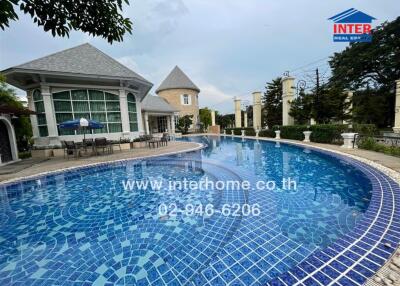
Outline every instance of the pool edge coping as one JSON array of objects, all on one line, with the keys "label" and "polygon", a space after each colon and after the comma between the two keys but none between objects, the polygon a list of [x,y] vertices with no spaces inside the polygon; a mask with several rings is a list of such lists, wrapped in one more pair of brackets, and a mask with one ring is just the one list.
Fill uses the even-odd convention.
[{"label": "pool edge coping", "polygon": [[84,168],[100,166],[106,164],[111,164],[129,161],[140,160],[151,158],[166,156],[179,154],[196,151],[204,149],[206,146],[205,144],[194,142],[189,142],[198,146],[183,150],[168,152],[159,154],[151,155],[138,156],[133,158],[119,159],[108,161],[98,162],[69,167],[55,170],[42,172],[28,176],[20,177],[13,178],[8,180],[0,181],[0,187],[9,184],[16,183],[19,181],[23,181],[33,179],[44,176],[56,174],[67,171],[71,171],[78,170]]}]

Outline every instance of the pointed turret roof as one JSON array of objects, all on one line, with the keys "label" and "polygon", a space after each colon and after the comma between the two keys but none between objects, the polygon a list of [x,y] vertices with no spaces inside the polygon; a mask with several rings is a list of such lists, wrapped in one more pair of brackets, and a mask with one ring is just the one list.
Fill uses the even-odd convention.
[{"label": "pointed turret roof", "polygon": [[178,66],[175,66],[175,67],[165,79],[157,89],[156,92],[157,93],[163,90],[174,89],[189,89],[194,90],[198,92],[200,92],[200,90],[190,79]]}]

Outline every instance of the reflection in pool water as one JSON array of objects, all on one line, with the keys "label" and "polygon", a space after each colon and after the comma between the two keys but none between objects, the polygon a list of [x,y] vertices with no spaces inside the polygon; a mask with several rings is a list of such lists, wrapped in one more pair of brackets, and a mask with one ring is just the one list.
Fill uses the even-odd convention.
[{"label": "reflection in pool water", "polygon": [[[180,285],[190,283],[197,285],[237,283],[243,285],[262,285],[299,263],[316,250],[329,244],[342,235],[350,231],[361,218],[368,207],[371,195],[371,183],[361,172],[348,163],[321,153],[288,145],[220,137],[193,137],[185,139],[205,143],[209,146],[201,151],[143,160],[135,160],[102,165],[40,177],[34,180],[1,186],[0,233],[0,285],[16,283],[76,284],[80,282],[99,285],[110,283],[133,285]],[[124,180],[157,180],[165,182],[164,187],[171,180],[248,180],[254,183],[258,180],[279,182],[289,177],[297,182],[297,191],[238,190],[234,191],[198,190],[171,191],[166,187],[159,190],[126,191],[120,183]],[[260,216],[226,216],[217,211],[210,217],[197,215],[189,216],[179,210],[176,216],[159,214],[159,204],[174,205],[182,211],[187,204],[198,205],[212,204],[219,211],[224,204],[260,204]]]}]

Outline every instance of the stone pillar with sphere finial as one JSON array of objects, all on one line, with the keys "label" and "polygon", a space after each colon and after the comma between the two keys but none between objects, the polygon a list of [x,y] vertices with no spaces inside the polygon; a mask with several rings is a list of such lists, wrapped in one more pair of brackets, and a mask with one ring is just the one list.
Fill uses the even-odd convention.
[{"label": "stone pillar with sphere finial", "polygon": [[396,89],[395,108],[395,118],[393,130],[396,133],[400,134],[400,79],[396,81]]},{"label": "stone pillar with sphere finial", "polygon": [[235,97],[234,104],[235,102],[235,126],[236,128],[240,128],[242,127],[241,120],[241,100],[239,98]]},{"label": "stone pillar with sphere finial", "polygon": [[262,126],[261,125],[261,92],[253,92],[253,128],[256,130],[261,130]]},{"label": "stone pillar with sphere finial", "polygon": [[294,78],[289,76],[282,78],[282,125],[284,126],[289,125],[293,125],[294,123],[294,118],[289,115],[291,104],[294,98]]}]

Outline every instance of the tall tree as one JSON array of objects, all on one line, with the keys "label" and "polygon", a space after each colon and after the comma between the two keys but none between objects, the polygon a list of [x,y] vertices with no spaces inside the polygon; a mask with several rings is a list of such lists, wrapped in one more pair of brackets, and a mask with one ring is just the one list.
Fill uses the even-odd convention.
[{"label": "tall tree", "polygon": [[178,121],[178,127],[177,125],[178,130],[180,130],[183,134],[187,134],[190,127],[193,123],[193,119],[192,121],[193,115],[186,115],[181,117],[180,117]]},{"label": "tall tree", "polygon": [[264,105],[263,107],[265,114],[265,120],[269,128],[271,128],[275,125],[282,125],[282,88],[281,77],[273,79],[271,82],[267,82],[266,89],[263,96],[263,101]]},{"label": "tall tree", "polygon": [[89,35],[105,37],[111,43],[114,41],[122,42],[125,32],[131,33],[132,29],[132,23],[130,19],[122,17],[123,3],[129,5],[129,0],[30,0],[0,0],[0,28],[4,30],[9,24],[10,20],[18,21],[18,16],[14,8],[18,8],[26,14],[29,14],[33,20],[38,26],[42,26],[45,32],[51,31],[53,36],[69,36],[70,30],[78,30],[89,33]]},{"label": "tall tree", "polygon": [[235,115],[233,114],[228,114],[224,115],[216,114],[216,123],[221,126],[222,130],[223,129],[230,127],[234,125],[234,121]]},{"label": "tall tree", "polygon": [[388,119],[387,114],[391,107],[391,102],[388,102],[388,98],[387,91],[368,87],[366,89],[357,91],[354,93],[353,100],[353,118],[355,122],[360,123],[371,124],[375,124],[380,127],[386,127],[391,126],[391,122]]},{"label": "tall tree", "polygon": [[[386,22],[372,30],[372,42],[368,43],[352,43],[343,51],[339,53],[335,53],[329,61],[332,71],[331,83],[352,90],[364,90],[368,87],[376,91],[370,94],[379,94],[385,97],[384,101],[389,103],[390,107],[383,114],[385,118],[384,122],[394,123],[394,104],[395,96],[394,94],[395,80],[400,79],[400,16],[397,19],[391,22]],[[378,109],[382,105],[376,105],[372,112],[373,105],[369,107],[371,119],[366,121],[373,122],[372,117],[376,114],[381,113]],[[364,107],[357,107],[355,104],[354,108],[360,110]],[[356,105],[364,103],[362,102],[357,102]]]},{"label": "tall tree", "polygon": [[293,100],[291,104],[291,108],[289,114],[291,116],[295,119],[295,123],[298,124],[308,124],[310,119],[312,118],[313,99],[313,95],[309,93],[305,93],[304,89],[302,89],[299,93],[298,97]]},{"label": "tall tree", "polygon": [[211,110],[206,107],[206,108],[199,109],[199,115],[200,121],[204,130],[208,130],[206,129],[212,124],[211,115]]}]

